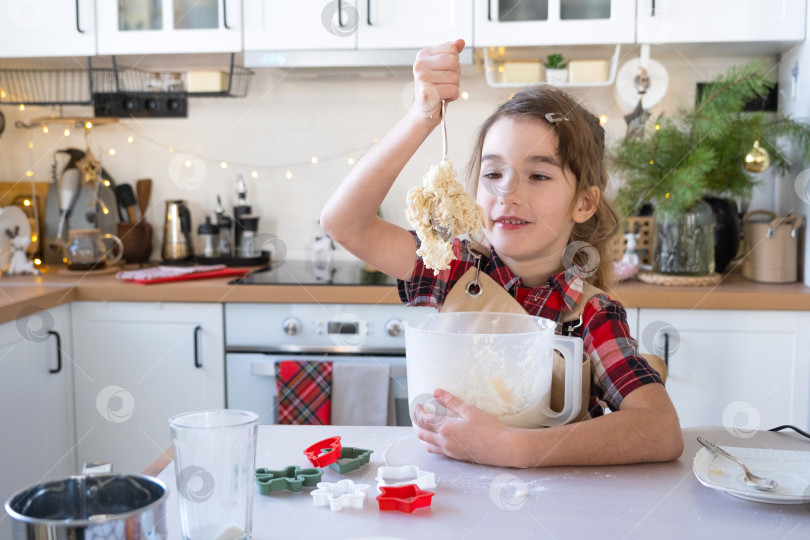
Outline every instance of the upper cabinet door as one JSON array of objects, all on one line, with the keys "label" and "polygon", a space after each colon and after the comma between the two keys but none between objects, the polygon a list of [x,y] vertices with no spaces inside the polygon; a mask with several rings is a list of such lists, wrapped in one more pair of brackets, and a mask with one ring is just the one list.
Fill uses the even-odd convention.
[{"label": "upper cabinet door", "polygon": [[406,2],[399,0],[358,0],[359,21],[358,38],[358,49],[398,49],[421,48],[455,40],[460,38],[465,40],[468,46],[472,46],[473,28],[473,9],[472,0],[445,0],[438,2],[434,0],[410,0]]},{"label": "upper cabinet door", "polygon": [[355,49],[357,45],[356,31],[358,26],[359,15],[353,1],[325,0],[321,1],[305,0],[243,0],[245,26],[244,31],[244,47],[245,51],[258,50],[295,51],[310,50],[338,50]]},{"label": "upper cabinet door", "polygon": [[101,0],[97,2],[98,42],[98,53],[102,55],[111,54],[135,54],[164,53],[171,54],[229,52],[240,52],[242,47],[242,17],[240,0]]},{"label": "upper cabinet door", "polygon": [[638,18],[637,39],[639,43],[680,43],[745,42],[767,41],[778,42],[797,42],[805,39],[806,0],[676,0],[638,0]]},{"label": "upper cabinet door", "polygon": [[633,43],[635,39],[635,0],[476,0],[475,7],[474,44],[478,47],[501,46],[524,46]]},{"label": "upper cabinet door", "polygon": [[73,56],[92,56],[96,54],[95,15],[93,0],[62,0],[55,2],[46,2],[42,0],[9,0],[2,2],[0,9],[0,57]]}]

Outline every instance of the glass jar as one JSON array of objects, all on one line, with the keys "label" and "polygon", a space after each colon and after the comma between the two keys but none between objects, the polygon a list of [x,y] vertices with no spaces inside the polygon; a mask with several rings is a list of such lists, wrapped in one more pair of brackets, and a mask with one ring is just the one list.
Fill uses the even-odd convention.
[{"label": "glass jar", "polygon": [[715,272],[714,239],[714,214],[710,205],[703,200],[699,200],[681,213],[668,212],[659,205],[655,204],[653,246],[653,272],[664,274],[690,276],[701,276],[710,275]]},{"label": "glass jar", "polygon": [[211,223],[210,217],[206,216],[205,223],[201,224],[198,229],[198,246],[197,253],[207,258],[214,258],[219,256],[219,230],[217,226]]}]

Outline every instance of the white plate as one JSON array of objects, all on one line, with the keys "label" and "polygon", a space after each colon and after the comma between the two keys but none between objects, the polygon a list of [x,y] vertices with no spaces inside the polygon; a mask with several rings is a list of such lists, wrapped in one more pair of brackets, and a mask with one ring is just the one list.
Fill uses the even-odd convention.
[{"label": "white plate", "polygon": [[705,486],[726,492],[737,497],[753,501],[777,504],[800,504],[810,502],[810,452],[731,447],[723,446],[723,449],[742,460],[754,474],[776,480],[778,484],[776,488],[770,491],[760,491],[746,484],[743,479],[744,475],[741,467],[728,459],[717,456],[706,448],[702,448],[696,453],[693,463],[693,471],[698,480]]},{"label": "white plate", "polygon": [[30,236],[31,232],[29,221],[24,211],[15,206],[9,206],[4,208],[0,208],[0,271],[6,271],[9,265],[11,254],[11,239],[5,234],[7,229],[13,232],[16,226],[19,226],[19,234]]}]

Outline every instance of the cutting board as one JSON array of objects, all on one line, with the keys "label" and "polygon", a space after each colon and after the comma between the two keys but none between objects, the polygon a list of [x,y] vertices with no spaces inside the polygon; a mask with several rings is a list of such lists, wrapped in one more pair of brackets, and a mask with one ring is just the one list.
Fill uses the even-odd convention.
[{"label": "cutting board", "polygon": [[222,269],[205,272],[200,272],[174,276],[170,276],[152,279],[143,279],[123,280],[130,283],[143,284],[150,284],[171,282],[220,277],[242,276],[249,273],[250,269],[238,268],[224,268]]}]

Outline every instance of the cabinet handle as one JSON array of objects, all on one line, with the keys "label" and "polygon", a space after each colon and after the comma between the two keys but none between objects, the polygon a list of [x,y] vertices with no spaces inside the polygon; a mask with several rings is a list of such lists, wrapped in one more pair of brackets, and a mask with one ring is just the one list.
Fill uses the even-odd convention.
[{"label": "cabinet handle", "polygon": [[491,22],[492,21],[491,12],[491,0],[487,0],[487,20]]},{"label": "cabinet handle", "polygon": [[228,23],[227,12],[227,0],[222,0],[223,10],[223,24],[225,28],[229,30],[232,29],[229,25]]},{"label": "cabinet handle", "polygon": [[653,17],[655,16],[656,0],[652,0],[651,7],[651,17]]},{"label": "cabinet handle", "polygon": [[342,4],[341,0],[337,0],[337,8],[338,22],[338,26],[343,29],[342,14]]},{"label": "cabinet handle", "polygon": [[198,338],[199,332],[203,329],[199,325],[195,327],[193,334],[194,338],[193,340],[194,344],[194,364],[195,368],[199,368],[203,367],[199,360],[199,351]]},{"label": "cabinet handle", "polygon": [[47,334],[55,336],[56,340],[57,352],[57,365],[56,369],[50,369],[49,373],[53,374],[61,372],[62,366],[62,355],[61,338],[59,333],[50,329]]},{"label": "cabinet handle", "polygon": [[371,15],[371,0],[367,0],[367,24],[368,26],[372,26]]},{"label": "cabinet handle", "polygon": [[80,15],[79,4],[80,0],[75,0],[76,23],[76,28],[79,33],[84,33],[80,26]]},{"label": "cabinet handle", "polygon": [[669,367],[668,363],[669,359],[669,336],[668,332],[663,334],[664,338],[664,359],[665,365],[668,369]]}]

